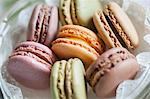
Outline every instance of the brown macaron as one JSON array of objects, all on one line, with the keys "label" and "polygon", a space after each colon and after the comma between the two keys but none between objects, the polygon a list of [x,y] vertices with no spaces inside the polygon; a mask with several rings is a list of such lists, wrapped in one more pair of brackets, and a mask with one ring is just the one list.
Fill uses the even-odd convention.
[{"label": "brown macaron", "polygon": [[116,47],[123,47],[121,46],[128,48],[129,50],[134,49],[138,46],[139,42],[139,38],[137,33],[131,21],[125,12],[121,9],[119,5],[113,2],[109,2],[105,7],[103,10],[98,10],[93,17],[93,20],[96,27],[101,37],[109,48]]},{"label": "brown macaron", "polygon": [[103,53],[97,60],[98,61],[93,62],[93,64],[87,69],[86,74],[86,78],[90,85],[93,89],[98,97],[105,98],[109,98],[115,96],[116,92],[116,90],[119,84],[125,80],[132,79],[134,78],[136,74],[139,70],[139,65],[136,60],[135,56],[130,53],[129,51],[124,48],[119,48],[119,47],[117,48],[113,48]]}]

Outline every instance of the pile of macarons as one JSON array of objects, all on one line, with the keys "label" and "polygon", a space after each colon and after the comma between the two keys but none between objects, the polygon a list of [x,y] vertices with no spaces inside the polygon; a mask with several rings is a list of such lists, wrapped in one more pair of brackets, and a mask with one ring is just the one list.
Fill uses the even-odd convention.
[{"label": "pile of macarons", "polygon": [[[100,0],[60,0],[60,5],[58,9],[56,6],[50,6],[46,4],[40,4],[36,5],[33,11],[29,22],[27,34],[27,41],[18,44],[9,58],[7,66],[7,70],[12,77],[21,84],[25,86],[36,90],[40,90],[50,88],[52,95],[53,99],[87,99],[87,83],[95,93],[97,97],[102,98],[108,98],[116,96],[116,90],[120,83],[125,80],[134,79],[134,78],[139,70],[140,69],[135,57],[131,52],[138,47],[139,41],[138,33],[136,31],[131,21],[125,12],[121,8],[119,5],[114,2],[109,2],[102,7]],[[58,24],[61,22],[61,25]]]}]

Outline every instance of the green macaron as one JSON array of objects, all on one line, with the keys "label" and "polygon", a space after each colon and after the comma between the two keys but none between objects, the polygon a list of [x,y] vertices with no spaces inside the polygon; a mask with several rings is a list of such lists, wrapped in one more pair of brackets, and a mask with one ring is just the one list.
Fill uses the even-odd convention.
[{"label": "green macaron", "polygon": [[59,8],[59,12],[60,20],[63,26],[64,25],[73,25],[71,24],[80,25],[86,27],[93,30],[95,29],[94,26],[93,21],[92,19],[94,14],[96,10],[101,9],[102,9],[101,1],[99,0],[60,0]]},{"label": "green macaron", "polygon": [[84,76],[85,73],[83,64],[80,59],[76,58],[72,59],[67,60],[69,61],[64,60],[58,61],[54,64],[52,69],[50,81],[51,87],[51,91],[53,99],[85,99],[87,98],[86,93],[85,81]]}]

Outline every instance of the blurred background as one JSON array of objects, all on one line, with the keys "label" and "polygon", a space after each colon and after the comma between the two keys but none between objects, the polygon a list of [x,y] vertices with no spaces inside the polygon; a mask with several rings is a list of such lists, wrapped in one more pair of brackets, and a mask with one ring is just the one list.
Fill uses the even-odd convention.
[{"label": "blurred background", "polygon": [[0,16],[1,16],[10,8],[18,1],[20,0],[0,0]]}]

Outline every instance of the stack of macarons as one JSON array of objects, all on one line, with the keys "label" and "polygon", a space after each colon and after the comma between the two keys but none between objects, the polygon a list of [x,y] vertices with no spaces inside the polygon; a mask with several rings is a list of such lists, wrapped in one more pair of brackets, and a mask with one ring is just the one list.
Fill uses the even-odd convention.
[{"label": "stack of macarons", "polygon": [[[55,6],[51,6],[44,4],[38,4],[33,10],[31,18],[29,22],[27,34],[27,41],[21,43],[17,45],[12,54],[9,58],[7,68],[8,71],[13,78],[24,86],[35,89],[43,89],[50,88],[52,95],[53,99],[87,99],[86,84],[88,83],[92,89],[99,98],[108,98],[116,96],[116,90],[120,83],[126,80],[134,78],[139,70],[139,66],[134,55],[130,51],[135,49],[138,45],[139,41],[138,35],[132,23],[126,13],[121,9],[119,5],[111,1],[102,8],[99,0],[60,0],[60,5],[59,9]],[[59,17],[62,25],[59,29],[58,27]]]}]

